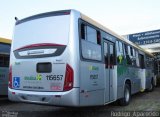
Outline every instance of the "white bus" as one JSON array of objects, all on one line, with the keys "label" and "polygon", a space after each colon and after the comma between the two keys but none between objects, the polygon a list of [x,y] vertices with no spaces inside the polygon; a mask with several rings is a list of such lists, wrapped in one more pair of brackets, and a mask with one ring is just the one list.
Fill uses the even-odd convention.
[{"label": "white bus", "polygon": [[9,58],[10,54],[11,40],[3,38],[0,38],[0,95],[7,95],[8,93],[8,81],[9,65]]},{"label": "white bus", "polygon": [[103,105],[119,100],[121,105],[128,105],[132,94],[142,91],[146,89],[153,90],[154,84],[153,63],[152,65],[153,56],[139,47],[129,41],[124,39],[108,29],[79,12],[75,10],[62,10],[64,11],[59,11],[44,13],[25,18],[16,22],[13,43],[11,49],[9,83],[9,90],[8,94],[11,101],[17,101],[28,102],[61,106],[73,106],[77,107],[84,106],[90,106]]}]

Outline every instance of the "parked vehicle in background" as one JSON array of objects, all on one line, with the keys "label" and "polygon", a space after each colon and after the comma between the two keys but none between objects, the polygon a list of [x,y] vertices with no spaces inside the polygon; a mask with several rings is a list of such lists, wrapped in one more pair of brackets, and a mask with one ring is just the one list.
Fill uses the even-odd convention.
[{"label": "parked vehicle in background", "polygon": [[13,101],[31,102],[36,103],[64,106],[89,106],[104,105],[119,100],[121,105],[128,105],[130,100],[131,95],[147,89],[151,91],[154,87],[153,59],[154,59],[153,55],[129,41],[124,39],[118,35],[81,13],[75,10],[66,10],[62,11],[57,11],[40,14],[25,18],[16,22],[10,60],[9,87],[9,99]]},{"label": "parked vehicle in background", "polygon": [[9,68],[9,60],[10,54],[11,40],[3,38],[0,38],[0,95],[7,95],[8,93],[8,79],[9,77],[8,78]]}]

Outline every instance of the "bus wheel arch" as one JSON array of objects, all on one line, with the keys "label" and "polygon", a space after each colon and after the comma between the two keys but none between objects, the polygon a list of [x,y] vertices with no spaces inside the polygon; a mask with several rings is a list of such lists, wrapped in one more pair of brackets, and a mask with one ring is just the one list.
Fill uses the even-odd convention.
[{"label": "bus wheel arch", "polygon": [[131,99],[131,82],[128,78],[125,82],[123,90],[123,94],[124,93],[122,98],[120,100],[119,98],[119,103],[121,106],[125,106],[128,105]]}]

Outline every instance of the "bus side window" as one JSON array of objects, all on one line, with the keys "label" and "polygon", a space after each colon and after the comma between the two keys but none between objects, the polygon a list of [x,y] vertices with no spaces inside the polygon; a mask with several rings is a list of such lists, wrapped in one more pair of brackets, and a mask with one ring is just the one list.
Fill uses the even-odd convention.
[{"label": "bus side window", "polygon": [[82,58],[88,60],[93,60],[100,61],[102,60],[101,39],[101,35],[99,30],[96,30],[96,27],[93,26],[86,23],[85,25],[85,23],[81,23],[80,26],[80,36],[79,36],[81,40]]},{"label": "bus side window", "polygon": [[125,54],[128,55],[128,47],[125,43],[124,45],[125,49]]},{"label": "bus side window", "polygon": [[152,58],[146,55],[146,60],[145,64],[146,62],[146,67],[149,68],[153,68],[153,65],[152,60],[153,62]]},{"label": "bus side window", "polygon": [[130,55],[133,56],[133,49],[134,48],[130,47]]},{"label": "bus side window", "polygon": [[145,68],[144,57],[144,55],[140,54],[139,53],[139,58],[140,68],[143,69]]},{"label": "bus side window", "polygon": [[123,53],[123,46],[122,42],[118,41],[116,41],[117,53],[117,60],[118,64],[123,64],[123,58],[124,60]]},{"label": "bus side window", "polygon": [[86,35],[85,31],[86,33],[85,28],[85,24],[82,23],[81,26],[81,39],[84,39],[85,40]]},{"label": "bus side window", "polygon": [[107,43],[104,43],[104,54],[105,64],[105,68],[108,68],[108,47]]},{"label": "bus side window", "polygon": [[115,63],[115,58],[114,49],[114,45],[110,45],[110,68],[112,68]]},{"label": "bus side window", "polygon": [[130,46],[128,44],[127,48],[128,46],[127,50],[128,48],[128,55],[130,56],[131,55]]},{"label": "bus side window", "polygon": [[135,48],[132,47],[132,64],[133,66],[137,66],[136,63],[136,59]]},{"label": "bus side window", "polygon": [[81,25],[81,30],[80,35],[81,39],[83,39],[96,44],[101,45],[101,35],[100,31],[99,31],[94,28],[84,24],[83,22]]},{"label": "bus side window", "polygon": [[100,31],[97,31],[97,44],[101,45],[101,36]]},{"label": "bus side window", "polygon": [[138,57],[139,59],[138,55],[138,51],[136,49],[135,53],[136,51],[136,66],[139,67],[140,67],[139,61]]},{"label": "bus side window", "polygon": [[97,44],[97,30],[89,26],[85,27],[87,28],[87,32],[86,30],[87,33],[86,38],[87,36],[87,41]]},{"label": "bus side window", "polygon": [[130,51],[129,52],[130,48],[130,47],[125,44],[124,43],[125,49],[126,59],[127,65],[131,65],[132,62],[131,61],[130,55],[129,57]]}]

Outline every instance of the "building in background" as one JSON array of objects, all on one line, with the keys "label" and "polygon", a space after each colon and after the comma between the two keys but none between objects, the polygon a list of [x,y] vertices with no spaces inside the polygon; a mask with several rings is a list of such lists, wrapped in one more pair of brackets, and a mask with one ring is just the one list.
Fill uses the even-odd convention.
[{"label": "building in background", "polygon": [[151,31],[143,32],[131,34],[130,34],[123,36],[128,39],[136,44],[137,44],[141,47],[155,55],[156,59],[157,59],[156,70],[158,71],[156,71],[160,76],[160,30],[153,30]]}]

